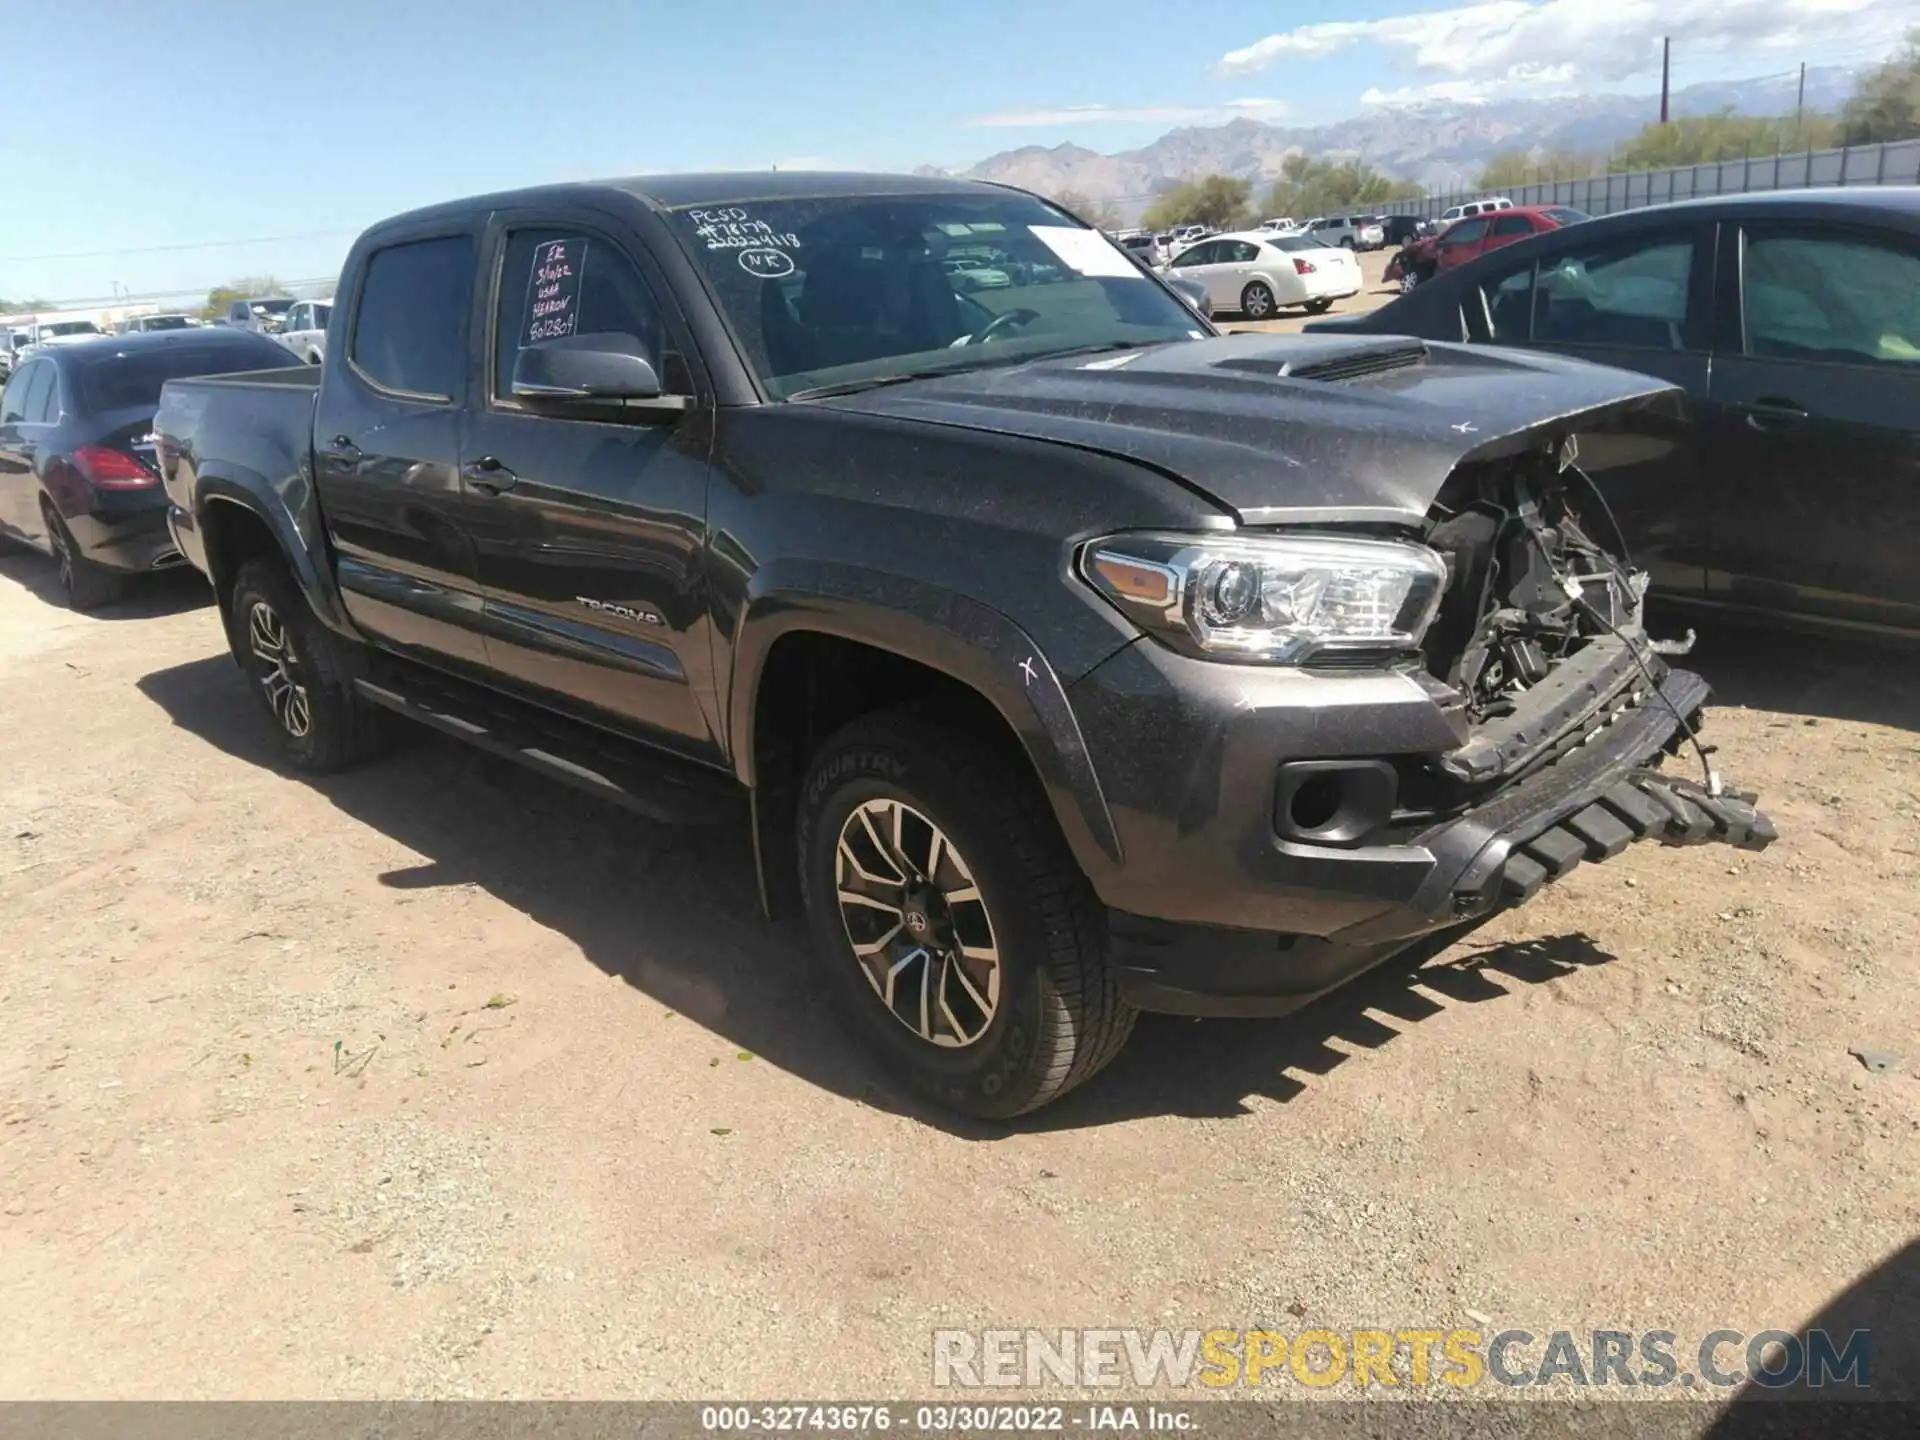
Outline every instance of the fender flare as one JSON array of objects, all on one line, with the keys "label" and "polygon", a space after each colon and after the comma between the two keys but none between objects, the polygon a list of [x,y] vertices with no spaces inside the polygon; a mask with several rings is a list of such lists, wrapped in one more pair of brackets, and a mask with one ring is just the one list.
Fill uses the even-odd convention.
[{"label": "fender flare", "polygon": [[1125,856],[1085,741],[1061,683],[1040,646],[1011,618],[969,597],[932,584],[858,566],[823,561],[776,561],[754,574],[736,628],[726,730],[737,777],[750,791],[754,788],[754,729],[760,681],[767,657],[780,637],[798,631],[825,634],[870,646],[927,666],[969,687],[990,703],[1017,737],[1040,779],[1072,851],[1088,873],[1120,866]]},{"label": "fender flare", "polygon": [[[332,569],[323,562],[326,540],[304,475],[287,487],[273,485],[255,472],[236,466],[220,465],[196,471],[193,493],[197,521],[206,536],[208,515],[218,505],[233,505],[246,510],[268,527],[297,585],[318,619],[331,629],[350,638],[361,638],[347,615]],[[224,567],[209,543],[208,569],[216,573]],[[290,491],[299,497],[299,514],[284,491]]]}]

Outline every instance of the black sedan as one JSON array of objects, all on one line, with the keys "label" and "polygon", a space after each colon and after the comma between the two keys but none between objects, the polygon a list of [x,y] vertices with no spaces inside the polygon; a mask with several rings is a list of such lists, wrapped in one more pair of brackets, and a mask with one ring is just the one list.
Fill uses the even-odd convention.
[{"label": "black sedan", "polygon": [[295,363],[283,347],[262,336],[236,331],[192,329],[115,337],[43,349],[18,367],[0,394],[0,532],[52,555],[70,603],[77,610],[104,604],[117,594],[125,577],[182,563],[164,525],[166,503],[153,462],[152,424],[164,380],[177,377],[283,368]]},{"label": "black sedan", "polygon": [[1609,491],[1627,538],[1668,602],[1871,636],[1920,638],[1920,188],[1888,186],[1730,196],[1626,212],[1522,241],[1451,270],[1372,314],[1308,325],[1310,331],[1385,333],[1537,348],[1652,374],[1684,386],[1693,404],[1693,470]]}]

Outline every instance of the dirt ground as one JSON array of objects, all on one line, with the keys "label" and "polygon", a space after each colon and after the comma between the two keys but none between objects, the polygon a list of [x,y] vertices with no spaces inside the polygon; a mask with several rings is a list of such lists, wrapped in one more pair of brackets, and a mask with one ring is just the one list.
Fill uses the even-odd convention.
[{"label": "dirt ground", "polygon": [[[1920,664],[1814,642],[1718,635],[1696,658],[1720,691],[1706,731],[1729,775],[1761,790],[1783,838],[1763,855],[1640,847],[1568,879],[1421,969],[1395,965],[1283,1022],[1146,1021],[1101,1081],[1015,1128],[960,1125],[904,1100],[849,1050],[808,991],[795,934],[758,921],[744,837],[662,830],[450,742],[429,738],[361,771],[315,783],[279,772],[196,576],[178,575],[95,617],[60,608],[49,563],[12,552],[0,564],[0,1312],[14,1318],[0,1361],[4,1397],[843,1397],[927,1394],[933,1329],[1005,1326],[1669,1328],[1793,1329],[1920,1233]],[[1871,1074],[1850,1048],[1899,1052],[1893,1072]],[[1901,1281],[1913,1334],[1920,1272]]]}]

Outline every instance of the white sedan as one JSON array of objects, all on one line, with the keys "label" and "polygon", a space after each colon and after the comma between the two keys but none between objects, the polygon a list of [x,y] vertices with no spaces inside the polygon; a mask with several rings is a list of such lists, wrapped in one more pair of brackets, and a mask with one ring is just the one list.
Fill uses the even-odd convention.
[{"label": "white sedan", "polygon": [[1173,257],[1167,272],[1203,283],[1216,310],[1237,311],[1252,321],[1271,318],[1281,306],[1299,305],[1314,315],[1326,311],[1338,300],[1357,294],[1363,283],[1359,263],[1349,250],[1328,247],[1311,237],[1251,232],[1211,237]]}]

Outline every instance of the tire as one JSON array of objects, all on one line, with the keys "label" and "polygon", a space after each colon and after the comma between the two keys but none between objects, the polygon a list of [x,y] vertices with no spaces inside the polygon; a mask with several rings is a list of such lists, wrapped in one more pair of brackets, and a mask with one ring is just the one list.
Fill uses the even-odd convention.
[{"label": "tire", "polygon": [[62,519],[49,505],[43,505],[43,514],[58,571],[59,582],[70,608],[79,612],[95,610],[119,598],[124,590],[124,577],[90,560],[82,551]]},{"label": "tire", "polygon": [[235,655],[252,682],[251,689],[271,724],[281,754],[290,766],[306,773],[321,774],[344,769],[375,753],[384,741],[385,721],[382,711],[353,692],[349,678],[352,668],[350,646],[321,625],[280,561],[256,558],[243,566],[235,579],[229,607],[229,631]]},{"label": "tire", "polygon": [[1304,308],[1307,314],[1314,315],[1326,313],[1332,306],[1334,302],[1332,298],[1323,297],[1306,302]]},{"label": "tire", "polygon": [[1341,242],[1342,247],[1350,251],[1354,251],[1356,247],[1355,241],[1350,237],[1346,237]]},{"label": "tire", "polygon": [[1278,309],[1272,289],[1263,281],[1255,281],[1246,286],[1241,296],[1240,309],[1245,319],[1257,321],[1271,318]]},{"label": "tire", "polygon": [[[1122,1001],[1106,953],[1104,915],[1036,787],[998,752],[930,710],[909,706],[862,717],[831,738],[813,759],[800,797],[798,831],[800,879],[813,941],[816,974],[847,1028],[884,1068],[917,1094],[951,1110],[979,1118],[1006,1119],[1043,1107],[1093,1076],[1115,1057],[1133,1028],[1135,1012]],[[883,947],[864,964],[854,947],[879,942]],[[842,903],[849,892],[873,897],[879,904]],[[891,1007],[881,992],[890,971],[896,990]],[[931,858],[932,885],[915,883]],[[910,934],[927,935],[931,946],[915,945]],[[896,815],[901,845],[892,849]]]},{"label": "tire", "polygon": [[1400,294],[1408,294],[1417,289],[1421,282],[1418,272],[1410,270],[1404,273],[1398,283]]}]

